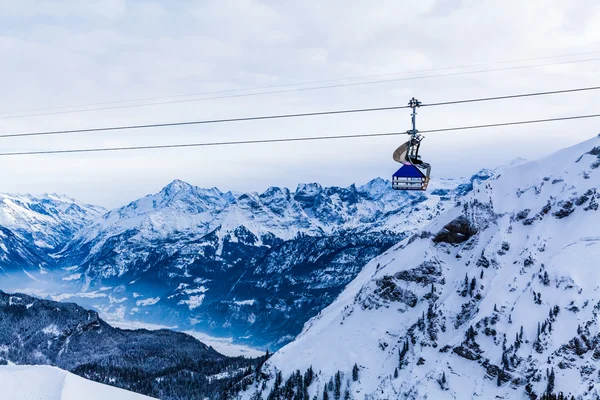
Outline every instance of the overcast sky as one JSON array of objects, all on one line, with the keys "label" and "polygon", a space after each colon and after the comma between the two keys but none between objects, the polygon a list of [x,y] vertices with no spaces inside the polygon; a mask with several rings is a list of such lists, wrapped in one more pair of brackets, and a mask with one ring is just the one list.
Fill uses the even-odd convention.
[{"label": "overcast sky", "polygon": [[[0,0],[0,134],[331,110],[403,105],[414,95],[424,102],[431,102],[598,85],[600,66],[600,5],[597,1],[505,0],[466,0],[372,1],[352,0],[294,1],[218,0],[208,1],[94,0]],[[377,176],[388,177],[398,168],[390,156],[403,137],[311,142],[88,154],[0,157],[0,192],[38,193],[57,192],[111,208],[158,190],[176,177],[199,186],[241,191],[261,191],[272,185],[295,187],[300,182],[316,181],[326,185],[362,184]],[[8,139],[0,139],[0,152],[72,148],[100,147],[401,131],[410,127],[408,110],[144,130]],[[467,175],[483,167],[494,167],[520,157],[531,159],[590,138],[600,132],[600,119],[427,135],[422,148],[423,158],[431,163],[434,178]],[[419,130],[465,125],[597,113],[600,93],[584,93],[421,109],[418,116]],[[257,90],[268,91],[380,80],[397,80],[372,84],[247,96],[259,87],[341,79],[328,83]],[[71,113],[29,116],[22,115],[192,99],[197,101]],[[465,74],[456,73],[502,68],[506,70]],[[535,68],[507,68],[553,63]],[[226,93],[209,95],[201,93],[232,90]],[[574,63],[555,64],[573,60],[588,60]],[[112,104],[67,108],[100,103]]]}]

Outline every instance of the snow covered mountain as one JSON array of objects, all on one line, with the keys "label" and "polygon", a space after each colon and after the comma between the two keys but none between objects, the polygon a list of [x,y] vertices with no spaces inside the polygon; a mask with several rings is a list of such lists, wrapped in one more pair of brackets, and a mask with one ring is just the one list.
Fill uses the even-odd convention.
[{"label": "snow covered mountain", "polygon": [[87,400],[103,400],[107,399],[118,400],[149,400],[153,398],[90,381],[55,367],[45,366],[14,366],[0,366],[0,398],[14,400],[80,400],[84,395]]},{"label": "snow covered mountain", "polygon": [[514,165],[486,181],[475,183],[473,191],[412,235],[368,263],[332,304],[306,323],[297,339],[276,352],[263,368],[266,378],[255,381],[240,397],[278,399],[296,393],[300,399],[308,398],[423,399],[458,399],[475,398],[534,399],[550,393],[561,393],[579,398],[599,398],[600,344],[600,270],[596,265],[600,257],[600,247],[598,202],[600,198],[600,138],[595,138],[540,160]]},{"label": "snow covered mountain", "polygon": [[50,194],[39,196],[4,194],[0,193],[0,225],[10,230],[22,238],[30,241],[34,245],[41,248],[53,249],[71,239],[76,232],[106,212],[104,208],[79,202],[64,195]]},{"label": "snow covered mountain", "polygon": [[51,255],[59,246],[72,239],[75,233],[103,214],[105,210],[101,207],[81,203],[64,195],[51,194],[35,197],[28,195],[0,194],[0,270],[5,272],[21,268],[32,271],[42,271],[53,266],[54,261]]},{"label": "snow covered mountain", "polygon": [[[254,236],[256,246],[276,240],[292,240],[300,235],[323,236],[354,229],[367,230],[393,228],[401,221],[400,217],[390,219],[388,214],[395,213],[408,205],[425,202],[425,195],[412,193],[399,196],[389,188],[389,182],[382,179],[376,179],[358,188],[353,185],[348,188],[324,188],[317,183],[299,185],[294,193],[286,188],[271,187],[261,194],[249,193],[236,196],[230,192],[224,193],[215,188],[203,189],[175,180],[158,193],[147,196],[106,214],[92,225],[78,234],[61,253],[67,256],[73,252],[73,248],[83,248],[86,252],[83,262],[90,264],[109,249],[113,251],[115,238],[121,239],[114,250],[118,254],[110,265],[99,263],[88,270],[89,274],[105,278],[124,274],[133,262],[146,258],[149,252],[137,253],[131,248],[144,247],[159,242],[169,256],[181,247],[180,241],[192,242],[215,232],[220,245],[229,239],[236,240],[239,233]],[[451,181],[441,183],[445,189],[454,189],[455,183]],[[434,200],[422,205],[435,207],[438,196],[433,195]],[[413,213],[410,218],[421,219],[421,215]],[[441,193],[447,194],[448,190],[441,189]]]},{"label": "snow covered mountain", "polygon": [[464,184],[451,180],[440,180],[432,184],[433,190],[427,194],[392,191],[389,181],[376,179],[363,186],[323,187],[316,183],[299,185],[294,192],[286,188],[271,187],[263,193],[235,194],[214,189],[201,189],[180,181],[174,181],[159,192],[108,213],[80,231],[54,256],[63,270],[62,280],[71,286],[56,299],[67,298],[98,309],[107,315],[202,330],[216,336],[233,337],[253,345],[277,348],[291,340],[301,329],[304,322],[330,303],[358,273],[364,264],[426,223],[471,190],[473,183],[488,179],[492,171],[483,171]]}]

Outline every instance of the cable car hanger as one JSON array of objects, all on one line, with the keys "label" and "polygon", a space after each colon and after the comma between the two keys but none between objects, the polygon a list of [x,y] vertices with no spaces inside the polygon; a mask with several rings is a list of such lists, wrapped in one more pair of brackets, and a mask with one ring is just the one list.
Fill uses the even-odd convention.
[{"label": "cable car hanger", "polygon": [[404,164],[392,175],[392,188],[396,190],[426,190],[430,179],[431,166],[421,160],[419,153],[421,142],[424,138],[416,128],[416,108],[420,107],[422,103],[414,97],[409,101],[408,105],[412,110],[411,118],[412,122],[412,128],[405,133],[410,134],[410,139],[395,150],[393,154],[393,159],[397,162]]}]

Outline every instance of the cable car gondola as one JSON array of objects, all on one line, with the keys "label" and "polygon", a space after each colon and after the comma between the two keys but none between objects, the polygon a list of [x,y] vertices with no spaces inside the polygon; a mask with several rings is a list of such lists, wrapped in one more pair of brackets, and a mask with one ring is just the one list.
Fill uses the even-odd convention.
[{"label": "cable car gondola", "polygon": [[422,104],[414,97],[409,101],[409,106],[413,109],[412,116],[412,129],[406,132],[411,135],[409,140],[396,149],[393,154],[393,158],[395,161],[403,164],[401,168],[392,175],[392,188],[396,190],[426,190],[430,179],[431,166],[427,163],[423,162],[418,154],[421,142],[425,138],[416,131],[416,108]]}]

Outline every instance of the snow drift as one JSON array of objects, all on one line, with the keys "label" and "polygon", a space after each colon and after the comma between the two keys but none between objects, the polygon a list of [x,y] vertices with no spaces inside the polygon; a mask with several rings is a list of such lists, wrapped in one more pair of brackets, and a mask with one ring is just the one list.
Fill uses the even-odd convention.
[{"label": "snow drift", "polygon": [[55,367],[43,366],[1,366],[0,371],[0,398],[14,400],[78,400],[82,399],[91,400],[143,400],[152,398],[120,389],[90,381]]}]

